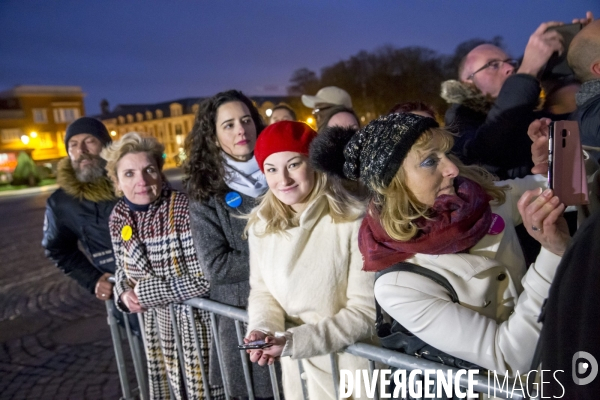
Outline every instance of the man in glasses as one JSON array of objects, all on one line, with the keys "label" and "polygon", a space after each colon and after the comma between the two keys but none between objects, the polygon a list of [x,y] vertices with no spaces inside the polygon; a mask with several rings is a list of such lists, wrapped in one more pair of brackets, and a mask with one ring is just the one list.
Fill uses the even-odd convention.
[{"label": "man in glasses", "polygon": [[527,134],[528,125],[537,117],[551,117],[551,115],[540,115],[535,112],[540,103],[540,86],[538,76],[554,52],[564,52],[561,35],[552,28],[563,24],[559,22],[547,22],[540,25],[530,37],[520,64],[500,48],[491,44],[483,44],[476,47],[467,54],[459,66],[459,81],[447,81],[442,84],[442,97],[452,104],[446,115],[446,124],[455,129],[457,136],[453,150],[466,164],[480,164],[501,179],[508,179],[522,177],[531,173],[530,141]]}]

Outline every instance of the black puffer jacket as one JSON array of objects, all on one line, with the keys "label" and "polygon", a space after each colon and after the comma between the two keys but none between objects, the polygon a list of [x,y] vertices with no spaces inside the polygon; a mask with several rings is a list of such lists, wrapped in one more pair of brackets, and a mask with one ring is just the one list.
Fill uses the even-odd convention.
[{"label": "black puffer jacket", "polygon": [[[108,178],[104,177],[92,183],[82,183],[77,180],[69,159],[65,158],[59,164],[57,181],[60,187],[56,192],[51,195],[47,202],[42,245],[45,249],[47,257],[68,275],[93,294],[98,280],[105,272],[115,273],[115,261],[108,226],[109,216],[117,201],[112,191],[112,186]],[[87,257],[79,248],[78,240],[87,253]]]}]

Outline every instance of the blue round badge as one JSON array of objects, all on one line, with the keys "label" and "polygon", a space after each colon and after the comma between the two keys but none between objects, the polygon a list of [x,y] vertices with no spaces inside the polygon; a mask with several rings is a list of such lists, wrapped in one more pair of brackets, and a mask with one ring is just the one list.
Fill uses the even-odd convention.
[{"label": "blue round badge", "polygon": [[230,192],[226,194],[225,199],[226,202],[229,207],[235,208],[239,207],[242,203],[242,199],[240,194],[236,192]]}]

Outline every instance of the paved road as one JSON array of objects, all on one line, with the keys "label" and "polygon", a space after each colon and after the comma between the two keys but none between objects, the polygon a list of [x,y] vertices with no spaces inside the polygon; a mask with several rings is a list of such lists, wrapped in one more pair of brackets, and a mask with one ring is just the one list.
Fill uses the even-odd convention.
[{"label": "paved road", "polygon": [[[0,399],[119,399],[120,388],[104,304],[81,288],[45,258],[41,247],[43,218],[48,192],[14,197],[0,198]],[[178,181],[178,171],[168,171],[167,174],[172,182]]]}]

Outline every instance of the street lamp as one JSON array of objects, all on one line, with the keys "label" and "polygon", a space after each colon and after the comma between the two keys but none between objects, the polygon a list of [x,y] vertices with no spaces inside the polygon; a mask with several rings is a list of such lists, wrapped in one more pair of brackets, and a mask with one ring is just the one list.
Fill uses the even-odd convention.
[{"label": "street lamp", "polygon": [[110,132],[110,135],[114,137],[115,136],[117,135],[117,132],[113,130]]},{"label": "street lamp", "polygon": [[308,117],[306,121],[307,121],[308,124],[313,124],[314,120],[312,117]]},{"label": "street lamp", "polygon": [[269,108],[269,109],[266,110],[265,113],[267,117],[271,117],[273,110]]},{"label": "street lamp", "polygon": [[24,145],[28,145],[30,141],[30,137],[26,135],[22,135],[20,139],[21,139],[21,140]]},{"label": "street lamp", "polygon": [[38,136],[37,132],[33,131],[32,131],[29,136],[32,138],[36,138]]}]

